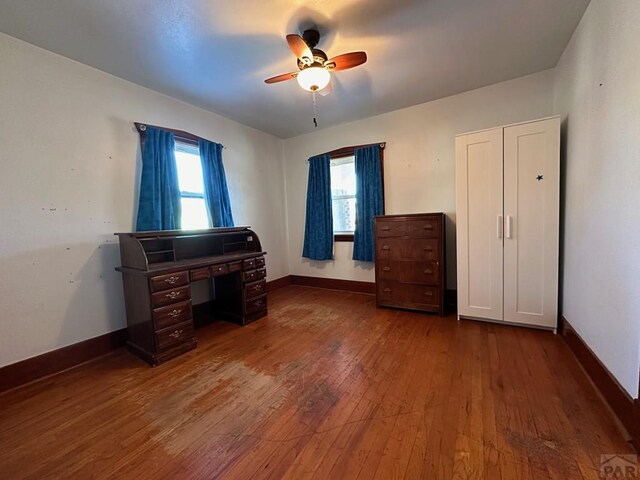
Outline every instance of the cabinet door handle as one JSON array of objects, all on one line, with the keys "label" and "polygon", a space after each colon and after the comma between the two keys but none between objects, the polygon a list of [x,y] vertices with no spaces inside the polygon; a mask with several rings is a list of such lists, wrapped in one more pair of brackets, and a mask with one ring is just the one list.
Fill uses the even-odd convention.
[{"label": "cabinet door handle", "polygon": [[506,231],[505,238],[510,239],[512,238],[512,217],[509,215],[507,215],[506,218]]},{"label": "cabinet door handle", "polygon": [[497,217],[497,221],[496,228],[497,239],[502,239],[502,235],[503,235],[502,231],[503,227],[503,217],[502,215],[498,215]]}]

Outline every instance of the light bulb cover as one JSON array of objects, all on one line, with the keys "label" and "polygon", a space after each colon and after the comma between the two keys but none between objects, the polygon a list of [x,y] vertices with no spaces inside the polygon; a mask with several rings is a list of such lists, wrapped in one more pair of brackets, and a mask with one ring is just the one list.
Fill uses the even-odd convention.
[{"label": "light bulb cover", "polygon": [[320,90],[327,86],[330,80],[330,73],[325,68],[319,67],[308,67],[301,71],[296,77],[299,85],[304,89],[308,91]]}]

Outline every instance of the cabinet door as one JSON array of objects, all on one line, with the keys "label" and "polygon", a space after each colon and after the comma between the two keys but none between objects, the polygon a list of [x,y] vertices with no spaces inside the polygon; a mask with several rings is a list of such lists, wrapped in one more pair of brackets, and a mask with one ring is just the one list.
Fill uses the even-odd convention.
[{"label": "cabinet door", "polygon": [[456,137],[456,206],[457,252],[458,312],[461,316],[498,320],[503,320],[503,250],[502,227],[503,203],[503,143],[502,128]]},{"label": "cabinet door", "polygon": [[504,253],[504,321],[520,323],[556,328],[557,322],[559,215],[559,145],[560,125],[557,118],[504,128],[504,198],[505,228]]}]

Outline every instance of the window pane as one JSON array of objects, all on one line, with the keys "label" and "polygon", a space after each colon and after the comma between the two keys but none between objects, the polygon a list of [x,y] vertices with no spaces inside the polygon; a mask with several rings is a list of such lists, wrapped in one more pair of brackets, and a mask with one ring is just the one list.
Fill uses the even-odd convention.
[{"label": "window pane", "polygon": [[332,203],[333,219],[333,228],[334,232],[353,232],[355,229],[355,198],[351,197],[352,198],[333,199]]},{"label": "window pane", "polygon": [[181,145],[176,144],[175,155],[178,173],[179,187],[182,192],[198,193],[203,194],[204,192],[202,167],[198,147],[181,144]]},{"label": "window pane", "polygon": [[331,172],[331,184],[332,196],[347,195],[355,195],[356,184],[355,183],[355,166],[353,156],[348,159],[341,159],[334,164],[332,161]]},{"label": "window pane", "polygon": [[199,229],[208,229],[209,227],[204,198],[193,198],[181,197],[182,217],[182,229],[186,230]]}]

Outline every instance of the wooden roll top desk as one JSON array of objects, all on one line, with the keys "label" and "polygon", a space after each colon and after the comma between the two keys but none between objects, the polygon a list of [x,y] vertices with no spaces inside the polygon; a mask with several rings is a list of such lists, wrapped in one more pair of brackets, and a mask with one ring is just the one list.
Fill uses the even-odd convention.
[{"label": "wooden roll top desk", "polygon": [[190,285],[192,281],[212,279],[214,290],[214,296],[209,309],[216,315],[243,325],[267,315],[266,276],[265,257],[258,236],[248,226],[191,231],[155,231],[131,233],[116,233],[119,237],[122,266],[115,269],[123,274],[123,284],[128,330],[128,346],[131,351],[154,366],[196,347]]}]

